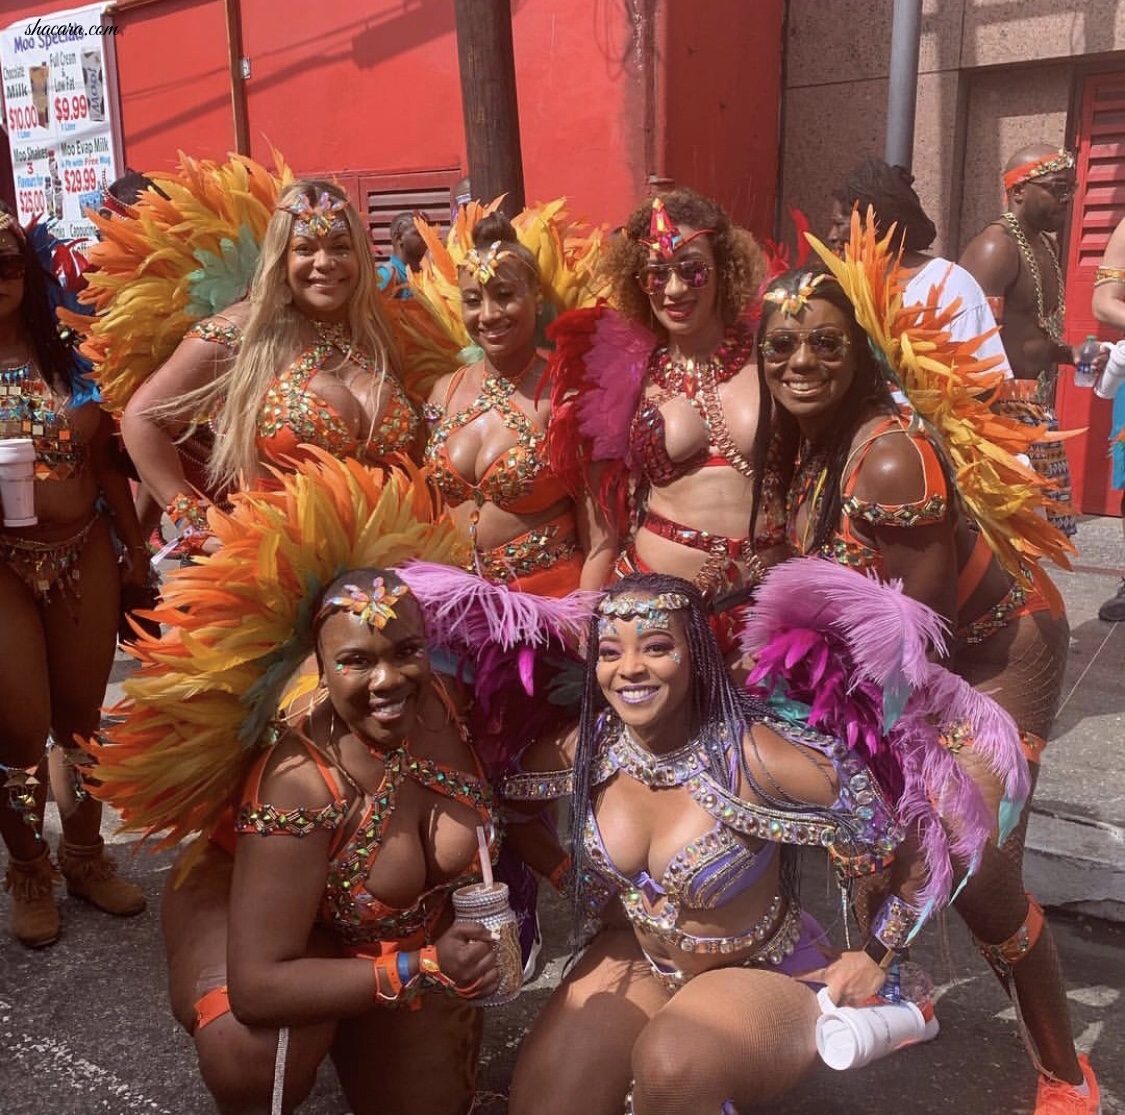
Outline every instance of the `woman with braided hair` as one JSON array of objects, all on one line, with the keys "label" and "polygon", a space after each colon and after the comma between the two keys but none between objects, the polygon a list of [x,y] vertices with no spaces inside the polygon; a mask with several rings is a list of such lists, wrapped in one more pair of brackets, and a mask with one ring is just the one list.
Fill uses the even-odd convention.
[{"label": "woman with braided hair", "polygon": [[[893,307],[898,281],[881,288],[889,261],[879,254],[840,264],[824,253],[835,273],[796,271],[781,277],[769,287],[758,340],[766,382],[777,404],[777,461],[786,463],[782,486],[788,490],[788,538],[795,551],[871,572],[883,581],[901,580],[905,592],[944,616],[953,635],[947,660],[950,669],[999,703],[1015,719],[1034,778],[1059,702],[1068,645],[1067,618],[1048,602],[1052,587],[1043,572],[1020,565],[1036,552],[1017,537],[1013,573],[999,558],[1013,549],[996,548],[1000,534],[983,528],[987,493],[977,490],[979,510],[970,510],[967,484],[992,469],[1002,450],[970,471],[961,461],[956,475],[968,477],[960,492],[942,442],[911,408],[892,398],[887,369],[894,367],[907,380],[906,346],[878,315],[886,290]],[[1096,1081],[1086,1059],[1076,1057],[1058,954],[1039,905],[1023,890],[1022,855],[1028,813],[1010,809],[997,841],[987,844],[980,865],[954,902],[985,956],[1015,1000],[1041,1075],[1036,1115],[1099,1111]],[[974,737],[960,725],[949,725],[948,745],[991,803],[1001,802],[1003,792],[979,761]],[[957,350],[941,327],[927,333],[920,324],[914,337],[931,363],[940,359],[956,368],[958,351],[970,367],[972,340]],[[1010,517],[1021,486],[1037,479],[1014,462],[997,496]],[[860,305],[877,307],[865,330],[858,319]],[[874,296],[861,287],[864,271],[873,276]],[[1040,517],[1027,513],[1034,530],[1050,530]],[[861,245],[854,222],[851,248]]]},{"label": "woman with braided hair", "polygon": [[847,859],[886,857],[903,839],[903,831],[872,770],[838,738],[777,717],[733,682],[716,642],[700,589],[681,579],[657,574],[630,574],[608,588],[591,623],[582,716],[576,740],[539,760],[537,768],[506,779],[503,795],[519,803],[573,792],[573,883],[578,946],[587,946],[549,1001],[520,1052],[511,1092],[512,1115],[619,1115],[624,1101],[627,1111],[718,1115],[772,1101],[796,1084],[815,1060],[816,984],[825,984],[834,1003],[859,1004],[886,988],[896,954],[920,923],[921,894],[943,902],[906,854],[897,865],[900,890],[888,898],[863,949],[835,955],[817,924],[799,908],[793,859],[800,845],[822,846]]}]

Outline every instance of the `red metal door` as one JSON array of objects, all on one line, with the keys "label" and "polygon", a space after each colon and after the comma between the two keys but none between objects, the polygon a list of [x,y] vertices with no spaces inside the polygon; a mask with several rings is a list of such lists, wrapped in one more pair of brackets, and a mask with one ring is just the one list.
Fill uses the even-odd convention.
[{"label": "red metal door", "polygon": [[[1125,216],[1125,71],[1088,75],[1082,89],[1076,146],[1077,160],[1077,191],[1073,206],[1067,257],[1066,288],[1068,341],[1078,343],[1091,333],[1103,340],[1120,340],[1119,333],[1100,325],[1093,317],[1091,306],[1094,275],[1112,231]],[[1111,463],[1107,454],[1112,404],[1096,397],[1091,389],[1076,388],[1069,367],[1061,373],[1057,398],[1060,423],[1063,429],[1087,428],[1086,433],[1067,442],[1075,505],[1084,514],[1119,515],[1119,497],[1110,491]]]}]

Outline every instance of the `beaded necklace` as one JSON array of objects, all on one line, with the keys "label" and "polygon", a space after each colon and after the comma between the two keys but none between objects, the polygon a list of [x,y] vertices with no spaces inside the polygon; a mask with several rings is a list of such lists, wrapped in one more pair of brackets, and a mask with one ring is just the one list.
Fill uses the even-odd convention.
[{"label": "beaded necklace", "polygon": [[753,467],[737,447],[726,423],[718,387],[733,378],[749,361],[754,349],[753,333],[740,323],[727,329],[722,341],[709,357],[682,359],[673,357],[667,345],[657,348],[651,357],[648,369],[648,379],[660,389],[660,395],[650,403],[655,406],[678,394],[684,396],[700,416],[707,430],[709,442],[730,465],[747,477],[754,477]]},{"label": "beaded necklace", "polygon": [[0,438],[33,438],[36,452],[35,477],[41,480],[62,480],[75,478],[80,474],[86,461],[86,445],[73,440],[66,400],[60,400],[29,362],[18,366],[0,370]]},{"label": "beaded necklace", "polygon": [[[658,755],[649,751],[636,741],[627,725],[623,724],[619,735],[611,746],[611,754],[619,768],[636,781],[653,788],[665,788],[681,785],[711,766],[711,762],[701,736],[694,737],[685,744],[669,753]],[[718,733],[725,754],[729,754],[731,744],[729,734],[725,726],[719,726]]]},{"label": "beaded necklace", "polygon": [[1057,308],[1049,315],[1045,312],[1044,292],[1041,272],[1033,248],[1016,216],[1010,212],[1004,212],[1000,217],[1011,233],[1027,266],[1035,288],[1037,311],[1037,323],[1042,331],[1056,344],[1063,344],[1063,323],[1065,319],[1065,294],[1064,281],[1058,257],[1050,238],[1042,231],[1039,235],[1050,256],[1055,272],[1058,296]]}]

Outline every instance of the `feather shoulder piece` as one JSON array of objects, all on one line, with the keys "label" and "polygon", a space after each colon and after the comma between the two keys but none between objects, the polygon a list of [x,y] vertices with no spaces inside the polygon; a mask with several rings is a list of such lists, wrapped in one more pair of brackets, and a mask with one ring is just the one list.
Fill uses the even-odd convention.
[{"label": "feather shoulder piece", "polygon": [[956,884],[956,864],[975,866],[998,825],[978,789],[956,760],[955,749],[967,739],[1005,786],[1007,798],[1021,802],[1028,794],[1029,778],[1015,723],[1001,707],[957,676],[928,660],[927,651],[944,649],[944,624],[932,610],[905,595],[898,583],[884,584],[875,578],[820,558],[794,558],[772,569],[757,590],[754,607],[741,636],[743,650],[756,659],[747,686],[788,715],[838,737],[871,768],[901,822],[918,830],[926,871],[921,900],[927,905],[947,902]]},{"label": "feather shoulder piece", "polygon": [[222,545],[216,553],[165,577],[161,604],[147,615],[164,626],[160,639],[142,634],[131,648],[141,667],[124,683],[125,699],[109,711],[114,722],[90,748],[98,763],[98,795],[120,811],[124,828],[171,846],[194,833],[209,832],[240,787],[257,754],[275,740],[278,711],[295,699],[294,676],[313,649],[311,610],[320,591],[342,572],[353,568],[395,566],[416,558],[453,565],[467,559],[459,533],[427,476],[412,466],[378,471],[304,445],[309,458],[292,473],[275,473],[277,491],[235,493],[229,514],[209,508],[209,527]]},{"label": "feather shoulder piece", "polygon": [[64,322],[84,335],[81,353],[90,361],[107,408],[119,413],[140,384],[171,355],[191,324],[230,305],[245,295],[257,263],[260,244],[280,190],[293,176],[277,151],[273,173],[246,156],[231,155],[225,163],[193,159],[181,152],[178,172],[149,175],[159,189],[147,188],[134,204],[135,216],[89,214],[101,237],[86,252],[92,268],[80,302],[97,316],[93,321],[75,314],[62,315]]},{"label": "feather shoulder piece", "polygon": [[548,334],[554,345],[550,371],[551,419],[547,434],[548,453],[554,470],[574,494],[585,491],[592,493],[612,523],[623,529],[628,522],[633,466],[629,450],[630,427],[639,401],[649,359],[658,342],[654,334],[601,302],[595,305],[566,312],[550,325]]},{"label": "feather shoulder piece", "polygon": [[849,296],[860,324],[907,396],[914,411],[939,435],[961,496],[1003,566],[1027,587],[1036,586],[1057,606],[1059,595],[1040,563],[1046,558],[1066,569],[1075,547],[1042,514],[1050,502],[1046,482],[1026,464],[1029,445],[1043,439],[1044,431],[993,412],[989,407],[998,397],[1004,381],[997,357],[981,360],[975,355],[980,338],[960,342],[951,336],[950,324],[960,308],[959,299],[944,307],[938,305],[938,291],[933,290],[923,306],[904,306],[902,297],[907,279],[889,247],[894,228],[880,241],[873,232],[873,219],[861,223],[858,213],[853,213],[850,238],[843,261],[809,233],[807,239]]}]

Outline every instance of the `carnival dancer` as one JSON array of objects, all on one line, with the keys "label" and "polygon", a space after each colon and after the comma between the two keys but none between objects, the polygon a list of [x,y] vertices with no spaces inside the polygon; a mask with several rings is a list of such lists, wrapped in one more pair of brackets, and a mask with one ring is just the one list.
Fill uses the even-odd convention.
[{"label": "carnival dancer", "polygon": [[521,243],[511,222],[500,212],[485,213],[472,228],[473,245],[458,267],[461,314],[468,337],[480,348],[480,358],[437,381],[424,411],[431,427],[425,456],[447,501],[471,541],[473,568],[489,581],[509,583],[525,591],[558,596],[579,587],[597,588],[607,576],[614,555],[608,530],[582,492],[569,490],[552,468],[546,449],[551,413],[547,356],[542,350],[539,324],[546,300],[535,255]]},{"label": "carnival dancer", "polygon": [[[114,468],[112,421],[99,406],[93,385],[79,375],[73,351],[61,341],[48,296],[48,279],[15,216],[0,209],[0,438],[29,439],[34,443],[34,512],[31,523],[0,526],[0,775],[0,832],[10,855],[4,883],[10,894],[10,929],[29,948],[52,944],[60,934],[60,914],[53,895],[57,874],[42,836],[48,777],[63,825],[57,858],[69,892],[114,915],[131,916],[145,909],[141,889],[119,878],[100,835],[102,805],[83,791],[75,736],[87,736],[96,728],[115,650],[122,583],[144,585],[148,572],[148,557],[125,476]],[[120,563],[111,536],[111,524],[125,550]],[[6,509],[8,520],[19,518],[14,507]],[[54,743],[45,757],[49,734]]]},{"label": "carnival dancer", "polygon": [[[230,515],[208,512],[220,548],[204,562],[170,573],[157,617],[165,627],[163,638],[137,640],[141,669],[126,682],[126,701],[96,751],[105,775],[97,792],[116,804],[127,827],[172,844],[199,833],[182,855],[165,892],[163,914],[173,1012],[194,1038],[203,1077],[221,1112],[293,1111],[311,1090],[320,1061],[331,1054],[352,1112],[467,1113],[473,1102],[482,1017],[472,1002],[495,991],[500,975],[491,935],[470,923],[453,921],[452,890],[480,877],[479,838],[494,858],[501,833],[456,676],[441,680],[430,665],[429,646],[482,682],[498,648],[533,647],[568,633],[589,605],[538,604],[455,568],[464,558],[463,542],[431,485],[416,470],[374,469],[312,449],[293,474],[278,473],[275,491],[234,493]],[[418,556],[440,564],[387,568]],[[316,662],[311,678],[298,675],[312,651]]]},{"label": "carnival dancer", "polygon": [[[762,566],[757,551],[775,545],[781,535],[766,530],[755,541],[747,534],[754,489],[754,449],[768,439],[768,399],[762,399],[753,354],[753,326],[744,318],[765,272],[762,252],[714,201],[680,188],[639,206],[608,248],[603,268],[610,281],[612,302],[620,316],[603,307],[564,316],[550,330],[558,346],[558,387],[564,416],[557,426],[557,456],[578,469],[596,466],[591,485],[612,513],[620,550],[617,572],[656,570],[684,577],[729,605],[758,579]],[[729,616],[717,621],[724,646],[732,648],[735,625]]]},{"label": "carnival dancer", "polygon": [[[516,801],[566,793],[573,785],[574,896],[580,946],[589,944],[547,1004],[519,1053],[511,1094],[512,1115],[615,1115],[624,1110],[718,1114],[774,1100],[795,1085],[814,1063],[817,998],[811,983],[825,983],[833,1002],[858,1004],[888,988],[888,970],[929,911],[947,901],[957,874],[952,858],[971,864],[989,837],[988,810],[968,778],[953,776],[943,790],[903,792],[904,771],[923,769],[892,754],[880,739],[867,759],[835,736],[804,723],[779,717],[733,682],[708,623],[708,609],[698,588],[678,578],[632,573],[608,588],[591,627],[583,712],[572,760],[510,778],[503,793]],[[898,772],[900,795],[914,801],[913,823],[929,805],[963,810],[966,825],[953,854],[941,820],[930,814],[928,871],[918,872],[902,857],[901,887],[880,909],[864,948],[837,955],[816,923],[800,910],[793,860],[801,845],[823,846],[845,861],[881,862],[903,845],[904,829],[873,766],[878,760]],[[925,661],[926,639],[939,629],[929,611],[848,571],[840,571],[836,613],[856,580],[868,614],[899,621],[882,628],[882,651],[870,644],[857,660],[902,657],[915,680],[930,669],[965,687]],[[789,621],[811,597],[805,621],[824,609],[823,585],[789,562],[767,574],[759,596],[770,615],[790,607]],[[926,714],[913,717],[910,746],[954,771]],[[855,691],[860,674],[836,674],[836,654],[820,659],[820,675],[838,700]],[[894,692],[893,668],[874,689],[861,682],[880,721],[883,694]],[[1009,721],[1006,737],[1012,785],[1020,783],[1018,746]],[[806,625],[807,646],[828,646]]]},{"label": "carnival dancer", "polygon": [[[902,583],[905,591],[943,616],[954,634],[947,661],[951,669],[1002,705],[1016,721],[1034,775],[1058,705],[1068,645],[1068,628],[1059,597],[1037,561],[1046,554],[1065,560],[1065,540],[1036,513],[1045,500],[1044,484],[1003,447],[1019,450],[1020,423],[992,416],[982,403],[1002,387],[1000,374],[974,362],[974,342],[952,342],[946,329],[949,313],[901,306],[901,276],[888,267],[887,238],[877,244],[873,229],[861,230],[856,213],[846,263],[813,242],[833,273],[792,272],[767,289],[759,342],[766,379],[778,405],[779,461],[788,462],[789,542],[801,554],[816,555]],[[1060,961],[1041,909],[1024,890],[1021,866],[1027,811],[1008,810],[997,842],[986,847],[981,864],[954,902],[985,957],[1014,998],[1040,1074],[1037,1113],[1099,1111],[1096,1081],[1087,1061],[1075,1055]],[[1004,797],[993,776],[981,767],[973,733],[956,724],[947,733],[947,743],[993,803]],[[885,372],[889,367],[923,415],[893,401]]]},{"label": "carnival dancer", "polygon": [[[1009,208],[970,241],[961,255],[961,265],[975,277],[989,298],[1015,378],[995,403],[999,413],[1051,430],[1059,430],[1055,408],[1057,365],[1074,365],[1077,351],[1064,339],[1066,309],[1065,284],[1056,237],[1063,228],[1075,190],[1074,153],[1044,144],[1034,144],[1017,151],[1008,161],[1002,181]],[[1070,469],[1063,440],[1036,442],[1031,458],[1036,471],[1052,482],[1058,507],[1047,507],[1048,518],[1070,537],[1076,532],[1071,496]],[[1098,356],[1098,373],[1108,356]]]},{"label": "carnival dancer", "polygon": [[375,462],[395,453],[412,454],[419,448],[420,420],[397,375],[394,342],[376,290],[373,264],[365,246],[363,224],[341,189],[323,181],[299,181],[282,188],[265,233],[249,299],[192,325],[172,356],[131,395],[122,418],[122,433],[143,481],[166,505],[167,513],[181,532],[201,529],[206,502],[187,479],[176,441],[198,430],[203,415],[215,433],[206,466],[207,490],[217,494],[266,479],[263,463],[289,467],[302,456],[301,444],[317,445],[339,455]]}]

